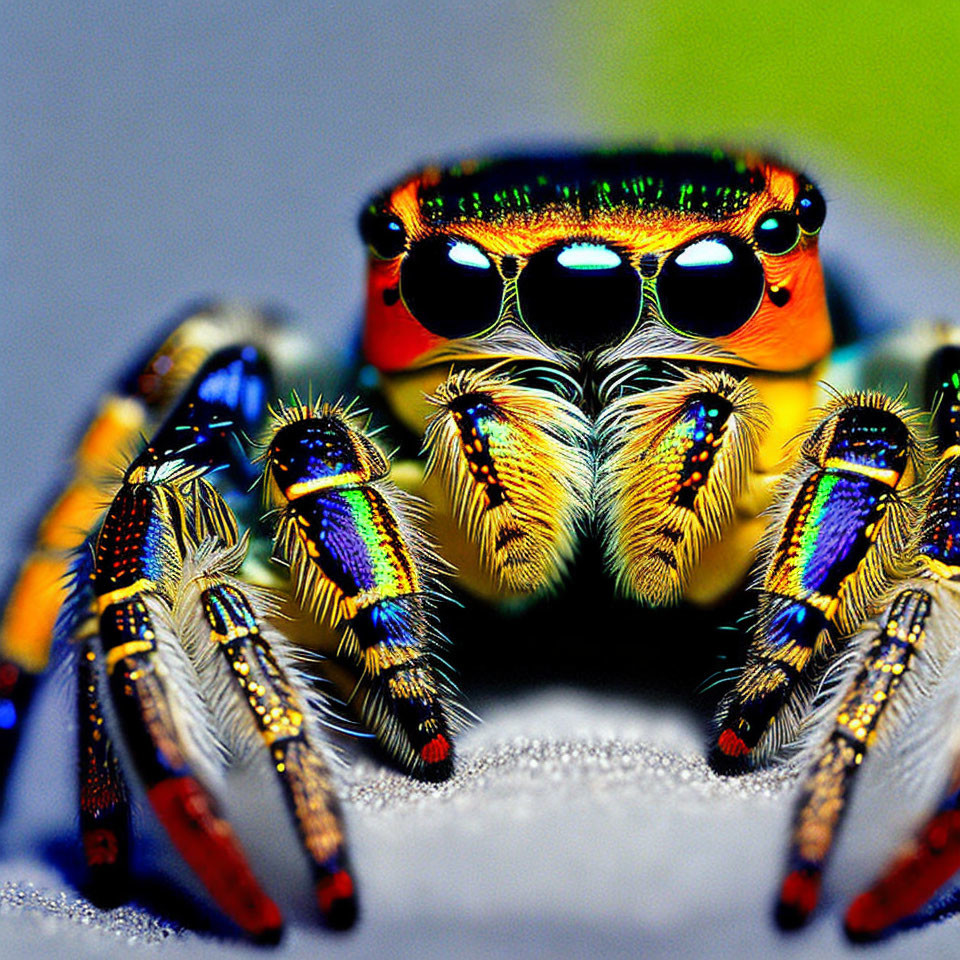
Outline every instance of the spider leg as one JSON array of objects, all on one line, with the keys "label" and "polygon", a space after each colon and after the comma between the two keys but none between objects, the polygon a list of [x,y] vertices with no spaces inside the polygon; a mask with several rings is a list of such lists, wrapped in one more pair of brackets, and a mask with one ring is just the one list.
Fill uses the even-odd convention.
[{"label": "spider leg", "polygon": [[168,623],[185,548],[210,534],[229,544],[237,540],[231,516],[213,488],[193,469],[176,462],[150,466],[133,466],[107,512],[96,543],[94,582],[106,683],[125,757],[143,785],[152,808],[185,861],[192,868],[223,912],[254,938],[272,940],[280,934],[281,918],[277,907],[262,891],[216,801],[195,772],[190,758],[204,732],[177,696],[176,684],[160,653],[160,641],[177,646],[176,632]]},{"label": "spider leg", "polygon": [[[933,415],[932,422],[941,457],[928,482],[929,493],[918,548],[923,568],[923,584],[933,599],[927,622],[927,633],[938,642],[940,661],[956,655],[960,572],[960,525],[956,519],[960,508],[960,348],[946,345],[934,353],[927,366],[927,390]],[[956,758],[948,787],[938,808],[903,847],[872,886],[853,901],[848,910],[844,923],[849,937],[858,940],[873,939],[926,904],[938,889],[960,869],[960,757]]]},{"label": "spider leg", "polygon": [[[233,718],[232,752],[243,755],[258,743],[269,753],[271,765],[279,780],[313,872],[317,902],[328,925],[339,930],[353,925],[358,910],[347,856],[339,807],[330,772],[311,730],[309,703],[274,652],[284,645],[281,637],[254,608],[251,598],[256,594],[229,575],[241,564],[246,545],[217,557],[206,542],[197,553],[189,584],[177,607],[202,609],[204,623],[193,630],[192,656],[203,664],[205,650],[218,650],[220,668],[210,700],[226,718]],[[248,743],[252,731],[255,743]]]},{"label": "spider leg", "polygon": [[121,753],[144,787],[154,811],[176,847],[224,912],[256,939],[275,940],[282,922],[276,906],[262,891],[196,765],[214,736],[189,696],[191,678],[177,662],[182,639],[173,614],[184,562],[206,538],[229,546],[237,542],[236,519],[215,488],[203,476],[215,467],[225,467],[226,479],[245,489],[253,470],[237,434],[254,430],[261,420],[271,382],[266,355],[252,344],[239,343],[218,348],[196,370],[176,406],[126,471],[123,482],[108,509],[95,541],[92,577],[105,682],[100,692],[110,700]]},{"label": "spider leg", "polygon": [[484,370],[464,370],[451,375],[428,400],[439,409],[427,425],[423,446],[428,453],[427,474],[437,473],[451,502],[455,516],[471,541],[478,544],[482,562],[504,589],[524,594],[557,583],[573,553],[578,530],[586,523],[592,479],[592,464],[589,449],[589,425],[576,405],[554,394]]},{"label": "spider leg", "polygon": [[[38,679],[48,666],[55,638],[70,638],[75,618],[58,613],[71,594],[75,573],[71,565],[71,554],[81,550],[90,530],[94,528],[117,484],[107,479],[116,475],[118,463],[137,445],[141,435],[150,431],[171,407],[204,361],[220,347],[241,341],[256,343],[266,338],[269,321],[260,314],[214,305],[199,305],[183,312],[120,382],[114,392],[105,396],[76,448],[71,479],[47,511],[37,528],[31,553],[26,557],[7,595],[0,625],[0,791],[6,779]],[[234,454],[228,462],[239,462]]]},{"label": "spider leg", "polygon": [[866,649],[836,711],[834,727],[819,749],[802,786],[794,820],[786,875],[781,888],[776,916],[781,927],[794,928],[805,924],[816,905],[823,872],[863,761],[880,731],[884,714],[899,698],[898,690],[924,645],[926,627],[931,613],[932,599],[922,580],[898,593],[876,629],[868,632]]},{"label": "spider leg", "polygon": [[275,546],[276,557],[290,566],[298,600],[318,618],[344,627],[340,653],[362,673],[355,701],[362,720],[391,758],[414,775],[433,780],[445,779],[452,772],[452,749],[447,719],[448,693],[436,669],[434,648],[437,644],[429,598],[431,573],[435,563],[417,531],[421,519],[406,498],[385,480],[390,464],[364,433],[352,427],[343,409],[317,404],[281,408],[275,412],[272,434],[265,455],[265,477],[270,497],[280,514]]},{"label": "spider leg", "polygon": [[730,695],[721,704],[718,724],[720,732],[709,759],[721,772],[736,772],[769,756],[781,743],[795,734],[805,701],[841,639],[857,629],[886,586],[898,561],[904,556],[909,519],[907,506],[895,490],[909,468],[915,441],[898,405],[877,394],[840,395],[802,447],[802,461],[787,479],[779,513],[771,527],[757,623],[746,666]]},{"label": "spider leg", "polygon": [[722,371],[693,372],[677,383],[639,394],[631,393],[615,399],[603,410],[598,426],[602,458],[597,488],[604,492],[601,512],[608,562],[622,591],[654,606],[678,601],[705,544],[718,539],[733,515],[734,505],[747,480],[767,415],[748,380],[737,380]]},{"label": "spider leg", "polygon": [[127,791],[115,750],[105,724],[95,667],[97,644],[89,639],[82,642],[78,656],[79,799],[81,836],[94,898],[101,903],[114,904],[124,901],[123,888],[128,875],[130,844],[130,815]]},{"label": "spider leg", "polygon": [[900,850],[878,879],[851,903],[845,916],[845,929],[851,940],[866,941],[878,938],[897,923],[923,907],[946,882],[960,870],[960,777],[955,776],[952,785],[935,813]]}]

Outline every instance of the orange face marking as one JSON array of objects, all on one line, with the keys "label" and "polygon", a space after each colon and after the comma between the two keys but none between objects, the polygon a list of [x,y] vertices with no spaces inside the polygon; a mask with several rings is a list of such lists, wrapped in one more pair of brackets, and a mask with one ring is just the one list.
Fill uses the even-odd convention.
[{"label": "orange face marking", "polygon": [[[522,272],[530,256],[555,245],[580,240],[606,244],[620,253],[638,272],[643,258],[662,265],[671,252],[695,240],[713,235],[734,237],[754,246],[753,233],[759,222],[773,211],[792,211],[806,183],[792,170],[747,154],[740,162],[762,178],[763,187],[722,215],[711,215],[695,208],[669,209],[666,205],[638,207],[622,203],[583,210],[576,202],[557,201],[488,216],[459,214],[432,220],[421,209],[421,194],[441,183],[447,174],[433,167],[401,183],[387,195],[385,209],[402,223],[409,244],[436,234],[468,242],[484,251],[498,270],[506,257],[515,261],[504,274],[507,304],[512,300],[511,270]],[[801,371],[824,358],[833,345],[816,237],[804,233],[793,251],[777,256],[758,251],[767,284],[759,308],[739,329],[714,341],[746,365],[777,372]],[[407,309],[399,295],[402,255],[388,260],[370,257],[364,349],[367,360],[383,372],[398,372],[425,361],[432,350],[449,342],[423,328]],[[645,303],[655,301],[656,280],[648,275],[643,283]],[[654,310],[645,306],[641,317],[664,323]],[[691,348],[701,339],[690,334]]]},{"label": "orange face marking", "polygon": [[[767,288],[759,308],[750,320],[732,334],[718,339],[719,344],[760,369],[772,371],[792,371],[808,367],[825,357],[833,346],[833,338],[827,305],[822,267],[814,240],[802,240],[793,252],[779,257],[764,257]],[[777,307],[771,299],[771,286],[788,291],[791,298],[784,307]]]},{"label": "orange face marking", "polygon": [[366,360],[382,371],[400,370],[445,341],[431,333],[418,323],[407,310],[399,295],[399,260],[384,260],[372,259],[369,265],[366,316],[363,338],[363,350]]}]

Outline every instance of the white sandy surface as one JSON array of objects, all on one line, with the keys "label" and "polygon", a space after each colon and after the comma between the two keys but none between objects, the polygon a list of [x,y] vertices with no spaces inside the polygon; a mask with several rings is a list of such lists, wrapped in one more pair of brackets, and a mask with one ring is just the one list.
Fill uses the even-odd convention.
[{"label": "white sandy surface", "polygon": [[[960,949],[960,927],[955,919],[904,932],[866,951],[846,944],[840,928],[843,905],[856,888],[866,851],[840,852],[829,876],[822,909],[809,929],[786,937],[772,925],[771,910],[792,803],[793,778],[772,771],[737,780],[720,779],[704,764],[697,727],[678,714],[607,697],[556,690],[528,694],[485,711],[485,722],[463,735],[455,779],[441,786],[422,785],[361,758],[346,773],[347,813],[362,897],[362,921],[350,935],[332,935],[314,927],[300,870],[280,818],[257,811],[248,825],[252,853],[291,920],[283,943],[272,951],[215,933],[191,931],[172,919],[133,905],[104,913],[87,903],[51,863],[50,849],[70,849],[70,765],[63,736],[50,755],[41,741],[63,729],[64,691],[55,689],[44,697],[43,716],[29,732],[28,755],[19,766],[0,870],[0,957],[60,957],[219,956],[444,958],[609,957],[955,957]],[[172,869],[143,812],[137,820],[163,871]],[[161,884],[178,884],[164,871]]]}]

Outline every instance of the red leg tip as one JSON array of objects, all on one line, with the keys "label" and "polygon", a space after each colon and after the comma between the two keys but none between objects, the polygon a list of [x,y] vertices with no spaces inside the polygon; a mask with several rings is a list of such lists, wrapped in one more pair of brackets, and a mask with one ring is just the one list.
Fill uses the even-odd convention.
[{"label": "red leg tip", "polygon": [[194,871],[218,905],[235,923],[257,941],[272,943],[278,942],[282,931],[282,917],[276,905],[260,888],[230,827],[216,812],[206,791],[191,776],[178,776],[161,781],[148,790],[148,797],[158,817],[183,858]]},{"label": "red leg tip", "polygon": [[809,868],[791,871],[786,877],[781,888],[777,911],[777,922],[782,929],[795,929],[805,924],[817,905],[821,886],[822,876],[819,870]]},{"label": "red leg tip", "polygon": [[281,941],[283,930],[283,917],[277,905],[268,897],[261,893],[257,903],[251,904],[243,925],[245,930],[258,942],[268,944],[275,944]]},{"label": "red leg tip", "polygon": [[950,809],[937,813],[912,843],[904,850],[872,888],[854,900],[848,911],[845,922],[847,934],[854,940],[876,939],[894,925],[923,907],[943,884],[947,882],[960,868],[960,811]]},{"label": "red leg tip", "polygon": [[119,841],[114,831],[104,828],[83,831],[82,840],[86,861],[89,866],[111,865],[117,862],[119,851]]},{"label": "red leg tip", "polygon": [[893,921],[871,890],[855,898],[850,905],[845,916],[844,927],[847,934],[851,939],[859,941],[877,939]]},{"label": "red leg tip", "polygon": [[737,758],[745,755],[749,752],[749,748],[743,740],[731,729],[726,729],[721,732],[717,742],[717,746],[722,753],[728,756]]},{"label": "red leg tip", "polygon": [[315,888],[316,900],[327,925],[332,928],[342,930],[352,927],[357,917],[357,903],[353,881],[348,871],[342,869],[317,881]]},{"label": "red leg tip", "polygon": [[426,762],[432,764],[442,762],[449,758],[451,750],[450,744],[446,737],[442,734],[438,734],[421,748],[420,754],[422,759]]}]

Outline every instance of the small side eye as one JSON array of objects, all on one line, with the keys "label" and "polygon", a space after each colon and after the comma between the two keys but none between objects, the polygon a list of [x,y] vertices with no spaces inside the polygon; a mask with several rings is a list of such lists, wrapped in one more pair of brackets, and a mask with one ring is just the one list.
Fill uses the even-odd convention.
[{"label": "small side eye", "polygon": [[369,207],[360,215],[360,236],[376,256],[381,259],[394,259],[403,253],[406,245],[406,232],[402,223],[398,218],[376,207]]},{"label": "small side eye", "polygon": [[821,228],[826,218],[826,204],[822,195],[815,185],[805,180],[801,180],[801,190],[795,205],[796,217],[803,232],[809,234],[816,234]]},{"label": "small side eye", "polygon": [[800,237],[800,228],[796,218],[791,213],[780,211],[773,211],[759,220],[754,229],[754,238],[758,247],[762,252],[772,255],[783,255],[792,250],[798,242]]},{"label": "small side eye", "polygon": [[765,277],[762,265],[750,245],[736,237],[724,235],[698,239],[674,252],[662,266],[656,284],[657,297],[663,317],[670,326],[682,333],[702,337],[718,337],[733,333],[754,315],[764,294]]},{"label": "small side eye", "polygon": [[464,337],[479,334],[491,327],[499,317],[503,294],[502,280],[487,255],[478,246],[459,239],[442,236],[434,236],[415,242],[404,259],[400,271],[400,294],[407,309],[416,320],[432,333],[447,338]]}]

